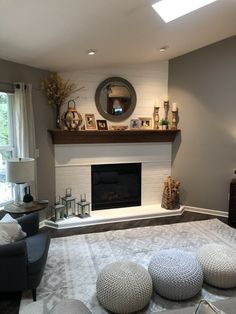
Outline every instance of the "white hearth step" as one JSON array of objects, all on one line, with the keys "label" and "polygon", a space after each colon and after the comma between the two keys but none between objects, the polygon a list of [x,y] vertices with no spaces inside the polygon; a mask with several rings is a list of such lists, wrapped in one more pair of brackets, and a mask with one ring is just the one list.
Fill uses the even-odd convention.
[{"label": "white hearth step", "polygon": [[184,209],[183,205],[180,209],[170,210],[163,209],[159,203],[155,205],[149,205],[133,207],[117,208],[112,209],[100,210],[91,211],[91,217],[83,218],[76,217],[72,217],[62,220],[55,222],[48,220],[45,221],[45,225],[52,228],[61,229],[78,227],[110,223],[133,220],[145,219],[163,217],[173,216],[177,216],[181,215]]}]

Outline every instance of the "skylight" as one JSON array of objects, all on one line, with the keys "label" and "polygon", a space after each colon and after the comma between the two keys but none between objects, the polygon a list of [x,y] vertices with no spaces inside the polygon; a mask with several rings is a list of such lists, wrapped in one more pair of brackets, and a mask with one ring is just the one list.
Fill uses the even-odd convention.
[{"label": "skylight", "polygon": [[167,23],[182,16],[194,11],[207,5],[216,1],[218,0],[162,0],[152,5],[154,9],[166,23]]}]

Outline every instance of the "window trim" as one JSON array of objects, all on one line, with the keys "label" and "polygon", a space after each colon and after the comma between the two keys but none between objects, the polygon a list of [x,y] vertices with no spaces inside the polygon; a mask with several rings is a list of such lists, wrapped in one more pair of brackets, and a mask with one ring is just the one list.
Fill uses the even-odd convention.
[{"label": "window trim", "polygon": [[[8,127],[9,141],[8,145],[0,145],[0,151],[11,152],[11,157],[15,157],[16,149],[14,145],[15,135],[14,130],[14,126],[13,128],[14,123],[13,118],[14,120],[13,107],[13,100],[14,94],[1,90],[0,89],[0,93],[4,93],[7,94],[8,98]],[[11,191],[12,199],[7,201],[1,202],[0,200],[0,209],[7,204],[13,201],[13,184],[11,184]]]}]

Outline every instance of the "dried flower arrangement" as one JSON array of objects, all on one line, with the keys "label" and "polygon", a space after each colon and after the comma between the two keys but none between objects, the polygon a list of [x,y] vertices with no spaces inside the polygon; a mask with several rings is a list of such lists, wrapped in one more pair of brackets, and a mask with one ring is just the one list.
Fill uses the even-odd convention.
[{"label": "dried flower arrangement", "polygon": [[[60,108],[71,95],[79,91],[85,87],[83,87],[77,88],[76,84],[72,83],[68,80],[65,81],[60,75],[56,74],[52,74],[48,77],[41,81],[41,89],[45,91],[50,105],[56,106],[57,112],[57,127],[60,127],[60,113],[59,115]],[[75,99],[79,97],[78,95],[77,97],[73,99]]]},{"label": "dried flower arrangement", "polygon": [[65,81],[57,74],[52,74],[47,78],[41,81],[41,87],[46,93],[48,100],[49,104],[54,105],[58,107],[61,107],[65,101],[71,95],[76,92],[80,91],[80,90],[85,87],[77,88],[75,84],[70,82],[69,80]]}]

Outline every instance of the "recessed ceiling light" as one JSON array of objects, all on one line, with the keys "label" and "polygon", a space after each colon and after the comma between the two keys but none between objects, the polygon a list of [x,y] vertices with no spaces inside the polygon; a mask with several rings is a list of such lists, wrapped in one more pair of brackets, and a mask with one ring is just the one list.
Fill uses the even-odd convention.
[{"label": "recessed ceiling light", "polygon": [[218,0],[161,0],[152,5],[153,9],[158,13],[163,20],[167,23],[171,21],[189,13],[207,5],[216,1]]},{"label": "recessed ceiling light", "polygon": [[159,51],[161,52],[165,52],[168,48],[168,46],[164,46],[160,48]]},{"label": "recessed ceiling light", "polygon": [[96,54],[96,50],[94,49],[89,49],[87,52],[87,54],[91,56],[91,55],[95,55]]}]

